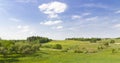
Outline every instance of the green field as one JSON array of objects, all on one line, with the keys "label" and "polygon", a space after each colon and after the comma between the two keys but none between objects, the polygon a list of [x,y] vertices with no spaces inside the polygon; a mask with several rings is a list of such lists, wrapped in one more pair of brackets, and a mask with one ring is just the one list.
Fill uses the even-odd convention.
[{"label": "green field", "polygon": [[[21,55],[11,55],[10,57],[6,58],[2,58],[2,57],[1,55],[0,62],[1,63],[120,63],[120,53],[118,49],[119,49],[120,45],[118,44],[110,44],[110,46],[106,48],[105,48],[102,50],[98,51],[97,48],[100,44],[98,43],[92,43],[85,41],[87,42],[68,40],[63,40],[61,41],[53,41],[48,43],[42,44],[43,48],[42,46],[40,49],[41,50],[33,54],[29,55],[19,56]],[[81,49],[85,48],[84,49],[93,51],[94,50],[98,52],[94,53],[74,53],[74,50],[78,48]],[[44,47],[44,46],[49,45],[54,45],[56,44],[61,44],[63,48],[62,49],[58,49],[48,48]],[[113,53],[112,54],[112,49],[115,48],[117,52]],[[67,52],[61,51],[64,50],[67,49],[69,50]]]}]

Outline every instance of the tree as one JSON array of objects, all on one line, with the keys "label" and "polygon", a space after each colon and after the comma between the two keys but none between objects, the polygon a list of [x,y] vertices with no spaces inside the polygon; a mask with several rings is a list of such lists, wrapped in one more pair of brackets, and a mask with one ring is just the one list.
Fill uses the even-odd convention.
[{"label": "tree", "polygon": [[14,54],[24,54],[22,55],[27,54],[31,54],[37,52],[35,51],[39,51],[40,45],[40,43],[36,43],[22,42],[13,42],[15,41],[11,42],[13,41],[7,41],[5,40],[3,41],[4,40],[0,41],[0,54],[4,56],[2,57],[6,57],[5,58],[9,55]]},{"label": "tree", "polygon": [[85,41],[89,41],[93,43],[97,42],[95,41],[100,41],[102,39],[100,38],[67,38],[64,40],[72,40]]},{"label": "tree", "polygon": [[35,52],[40,50],[39,47],[40,49],[40,44],[39,43],[35,43],[23,42],[19,42],[18,44],[17,42],[15,46],[18,46],[16,48],[18,49],[14,49],[18,52],[16,53],[23,54],[30,54],[35,53]]},{"label": "tree", "polygon": [[50,41],[52,40],[45,37],[33,36],[30,37],[28,37],[27,40],[29,42],[41,43],[45,43]]},{"label": "tree", "polygon": [[8,49],[4,47],[0,47],[0,54],[4,55],[2,56],[5,57],[6,57],[8,53]]}]

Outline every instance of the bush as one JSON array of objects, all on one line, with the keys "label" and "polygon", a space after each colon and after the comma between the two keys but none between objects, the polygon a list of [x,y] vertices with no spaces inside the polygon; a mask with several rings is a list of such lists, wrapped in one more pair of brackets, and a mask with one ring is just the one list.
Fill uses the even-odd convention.
[{"label": "bush", "polygon": [[85,51],[83,51],[78,48],[79,49],[74,50],[74,53],[83,53]]},{"label": "bush", "polygon": [[108,47],[110,45],[108,44],[110,43],[106,42],[105,41],[104,46]]},{"label": "bush", "polygon": [[111,40],[110,43],[115,43],[115,40]]},{"label": "bush", "polygon": [[52,47],[55,49],[62,49],[62,46],[59,44],[57,44]]},{"label": "bush", "polygon": [[94,50],[92,51],[88,51],[88,53],[96,53],[98,52]]},{"label": "bush", "polygon": [[103,50],[105,48],[102,46],[98,46],[98,50]]},{"label": "bush", "polygon": [[116,49],[112,49],[112,53],[116,53]]},{"label": "bush", "polygon": [[68,52],[69,49],[63,49],[62,52]]}]

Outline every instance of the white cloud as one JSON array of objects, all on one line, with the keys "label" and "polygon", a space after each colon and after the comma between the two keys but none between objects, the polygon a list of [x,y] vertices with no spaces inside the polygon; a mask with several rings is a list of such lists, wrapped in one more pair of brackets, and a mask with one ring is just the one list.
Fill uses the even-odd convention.
[{"label": "white cloud", "polygon": [[21,20],[15,18],[11,18],[8,20],[15,22],[20,22]]},{"label": "white cloud", "polygon": [[119,10],[114,13],[119,14],[120,14],[120,10]]},{"label": "white cloud", "polygon": [[41,10],[39,11],[41,11],[49,16],[49,18],[57,18],[59,13],[61,13],[65,11],[67,7],[67,4],[60,2],[54,1],[56,2],[46,3],[45,3],[41,5],[40,4],[38,8]]},{"label": "white cloud", "polygon": [[110,8],[108,6],[101,4],[89,3],[87,4],[81,5],[81,7],[92,7],[101,8],[105,8],[103,9]]},{"label": "white cloud", "polygon": [[72,19],[81,19],[86,16],[91,15],[91,13],[84,13],[80,15],[74,15],[73,14]]},{"label": "white cloud", "polygon": [[98,19],[97,15],[96,17],[94,17],[86,18],[87,21],[94,21]]},{"label": "white cloud", "polygon": [[37,3],[37,0],[16,0],[16,2],[25,3]]},{"label": "white cloud", "polygon": [[50,21],[42,22],[39,24],[50,26],[50,25],[54,25],[62,23],[62,21],[61,20],[58,20],[54,21]]},{"label": "white cloud", "polygon": [[74,15],[73,14],[72,19],[80,19],[82,17],[78,15]]},{"label": "white cloud", "polygon": [[57,26],[56,29],[62,29],[64,27],[62,26]]},{"label": "white cloud", "polygon": [[22,32],[26,32],[30,31],[29,26],[28,25],[22,26],[23,25],[18,25],[17,28]]},{"label": "white cloud", "polygon": [[52,27],[52,29],[63,29],[63,26],[55,26],[57,27]]},{"label": "white cloud", "polygon": [[91,15],[91,13],[83,13],[82,16],[86,16]]},{"label": "white cloud", "polygon": [[120,28],[120,24],[117,24],[113,26],[116,28]]}]

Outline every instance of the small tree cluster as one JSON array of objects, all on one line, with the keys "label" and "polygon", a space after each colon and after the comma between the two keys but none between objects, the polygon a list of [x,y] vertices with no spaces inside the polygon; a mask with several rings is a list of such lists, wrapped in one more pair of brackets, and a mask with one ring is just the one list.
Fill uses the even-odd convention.
[{"label": "small tree cluster", "polygon": [[33,36],[30,37],[28,37],[27,40],[28,42],[32,42],[45,43],[50,41],[52,40],[45,37]]},{"label": "small tree cluster", "polygon": [[30,54],[35,52],[39,50],[40,46],[40,44],[32,44],[25,42],[26,43],[19,42],[21,43],[17,43],[11,47],[11,49],[13,53],[26,54]]},{"label": "small tree cluster", "polygon": [[0,44],[1,44],[0,47],[0,54],[1,54],[5,57],[10,54],[30,54],[34,53],[39,50],[40,46],[40,44],[33,44],[26,42],[17,42],[5,41],[1,41]]},{"label": "small tree cluster", "polygon": [[85,41],[89,41],[93,43],[97,43],[95,42],[98,41],[103,40],[100,38],[67,38],[64,40],[72,40]]}]

